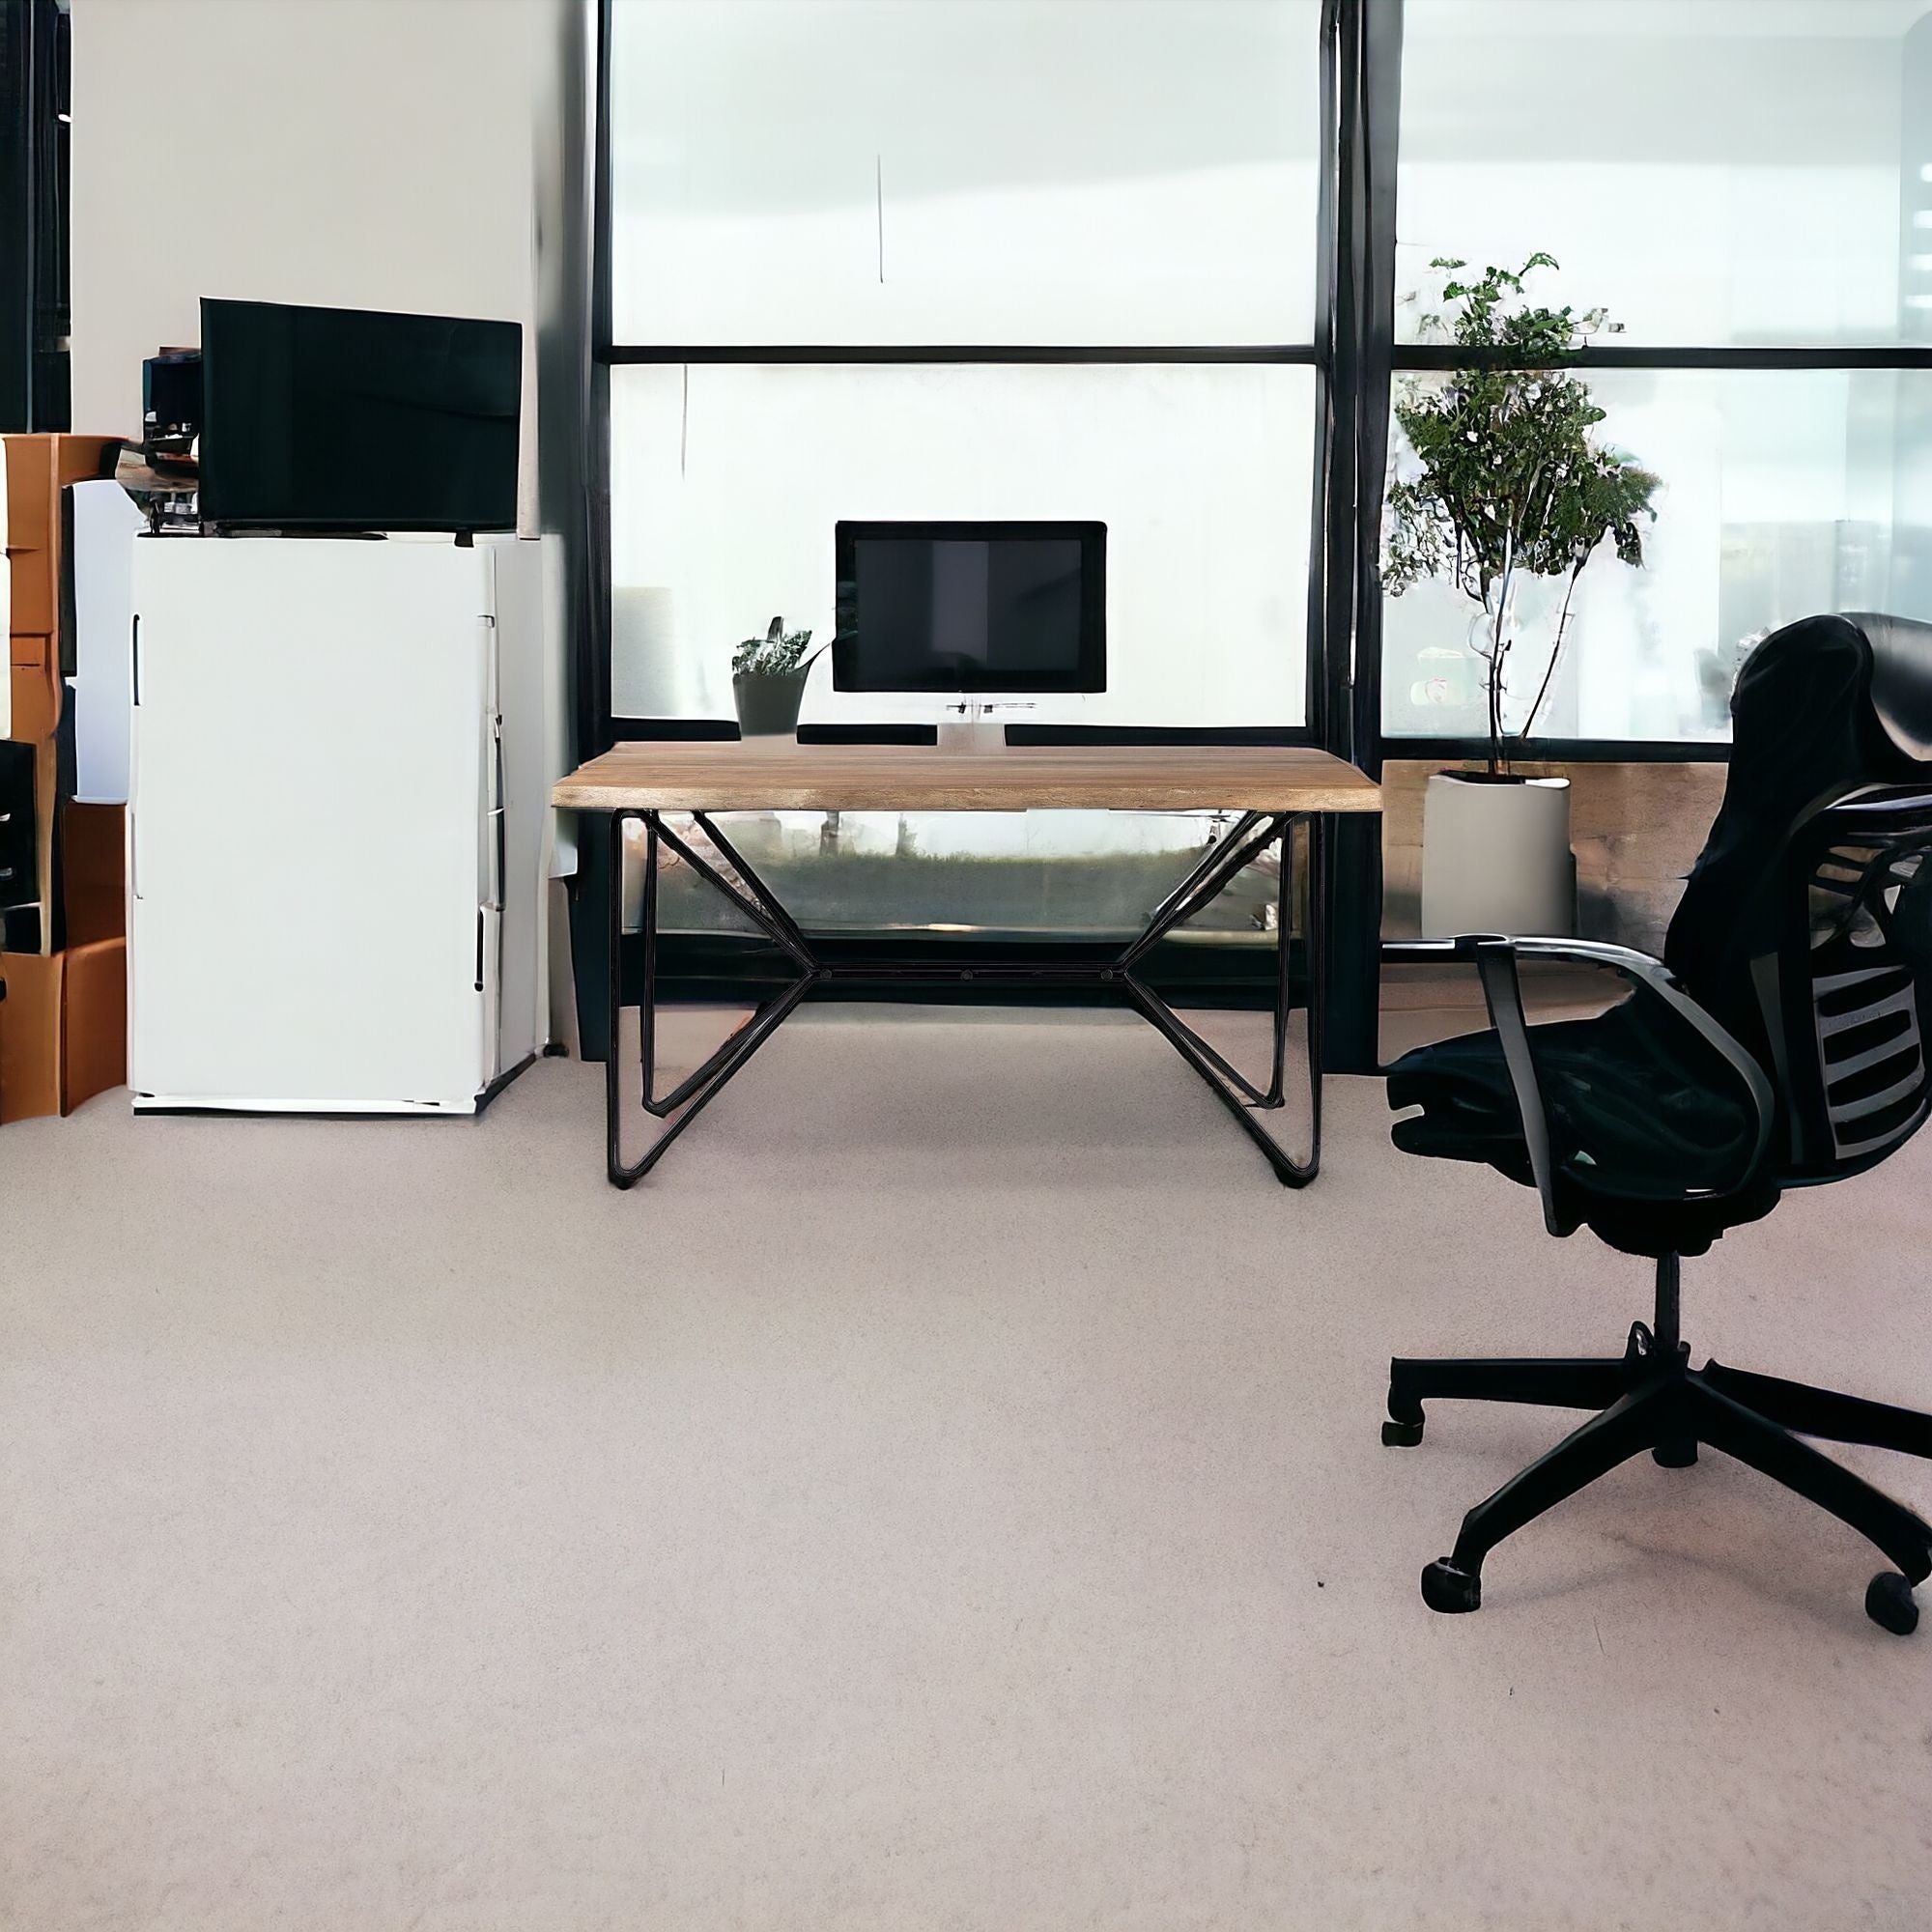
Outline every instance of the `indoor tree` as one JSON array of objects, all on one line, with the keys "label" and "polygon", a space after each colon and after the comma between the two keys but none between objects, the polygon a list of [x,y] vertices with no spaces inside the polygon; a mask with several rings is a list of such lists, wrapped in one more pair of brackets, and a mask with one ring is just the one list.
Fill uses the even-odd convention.
[{"label": "indoor tree", "polygon": [[[1548,690],[1564,645],[1577,581],[1606,535],[1626,564],[1643,563],[1640,519],[1651,519],[1659,478],[1590,434],[1605,417],[1580,377],[1563,372],[1591,334],[1605,325],[1605,311],[1534,305],[1524,300],[1524,280],[1534,270],[1559,266],[1540,251],[1516,270],[1491,266],[1471,282],[1453,278],[1463,261],[1438,257],[1431,266],[1450,272],[1442,293],[1446,314],[1426,317],[1422,332],[1475,353],[1471,362],[1445,380],[1410,378],[1401,385],[1393,412],[1414,461],[1389,484],[1382,582],[1397,596],[1425,578],[1446,577],[1481,610],[1480,640],[1471,644],[1484,663],[1490,772],[1507,774],[1510,744],[1527,739]],[[1502,717],[1509,663],[1517,642],[1512,595],[1521,575],[1567,580],[1534,699],[1516,733],[1505,733]]]}]

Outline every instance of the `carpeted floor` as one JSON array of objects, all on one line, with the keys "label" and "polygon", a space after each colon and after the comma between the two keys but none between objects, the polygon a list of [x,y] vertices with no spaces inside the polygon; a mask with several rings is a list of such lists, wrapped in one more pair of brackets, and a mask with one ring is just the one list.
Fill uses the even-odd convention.
[{"label": "carpeted floor", "polygon": [[[1211,1098],[1148,1029],[1106,1021],[873,1023],[816,1012],[788,1027],[640,1190],[604,1185],[598,1069],[542,1063],[476,1123],[129,1119],[124,1095],[0,1135],[0,1924],[29,1932],[514,1932],[1149,1928],[1919,1928],[1932,1884],[1932,1638],[1883,1634],[1860,1607],[1877,1556],[1844,1529],[1716,1454],[1679,1473],[1638,1461],[1494,1554],[1479,1616],[1432,1617],[1415,1584],[1468,1505],[1560,1434],[1558,1414],[1440,1407],[1419,1451],[1378,1442],[1388,1353],[1613,1350],[1648,1299],[1641,1264],[1542,1235],[1533,1198],[1496,1177],[1396,1156],[1377,1083],[1331,1082],[1326,1172],[1306,1194],[1282,1191]],[[1871,1176],[1795,1200],[1686,1270],[1687,1327],[1700,1354],[1932,1404],[1932,1136]],[[1904,1498],[1932,1509],[1932,1467],[1848,1450]]]}]

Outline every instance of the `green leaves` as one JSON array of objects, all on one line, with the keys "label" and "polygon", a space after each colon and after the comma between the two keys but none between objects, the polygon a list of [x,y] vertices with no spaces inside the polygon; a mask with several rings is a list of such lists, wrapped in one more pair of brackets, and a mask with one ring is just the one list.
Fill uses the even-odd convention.
[{"label": "green leaves", "polygon": [[812,634],[810,629],[785,633],[781,616],[774,616],[765,637],[744,639],[734,649],[732,667],[734,674],[784,675],[800,669]]},{"label": "green leaves", "polygon": [[[1624,563],[1641,566],[1643,523],[1653,520],[1657,476],[1590,434],[1605,417],[1581,378],[1565,372],[1590,334],[1607,326],[1606,312],[1519,303],[1529,273],[1557,264],[1539,250],[1517,270],[1491,266],[1473,280],[1448,279],[1443,288],[1450,339],[1461,348],[1504,354],[1443,378],[1412,377],[1401,383],[1392,411],[1414,463],[1387,488],[1382,582],[1396,596],[1425,579],[1447,578],[1493,620],[1487,657],[1493,759],[1500,760],[1503,667],[1514,639],[1508,634],[1510,584],[1516,573],[1576,579],[1606,535]],[[1455,258],[1437,258],[1431,266],[1453,273],[1466,265]],[[1551,645],[1551,668],[1569,608],[1568,597]],[[1428,317],[1424,333],[1442,330],[1442,317]]]}]

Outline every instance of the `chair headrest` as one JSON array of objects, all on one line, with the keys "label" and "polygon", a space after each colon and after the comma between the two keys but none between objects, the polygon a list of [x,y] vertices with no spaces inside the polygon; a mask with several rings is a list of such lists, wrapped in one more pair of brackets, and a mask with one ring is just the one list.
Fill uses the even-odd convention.
[{"label": "chair headrest", "polygon": [[1880,613],[1849,612],[1846,617],[1862,631],[1872,652],[1870,701],[1881,729],[1899,751],[1918,763],[1932,762],[1932,623]]}]

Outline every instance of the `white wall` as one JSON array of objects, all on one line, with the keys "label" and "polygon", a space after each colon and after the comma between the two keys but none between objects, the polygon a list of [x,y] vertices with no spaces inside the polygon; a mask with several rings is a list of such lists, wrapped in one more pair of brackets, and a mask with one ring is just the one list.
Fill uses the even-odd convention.
[{"label": "white wall", "polygon": [[159,346],[199,342],[198,298],[209,296],[474,315],[522,322],[526,331],[523,526],[535,528],[536,186],[539,144],[556,138],[557,22],[571,0],[72,0],[72,421],[79,431],[137,433],[142,360]]},{"label": "white wall", "polygon": [[[582,518],[582,388],[587,352],[587,91],[591,22],[587,0],[72,0],[71,415],[76,430],[139,436],[142,360],[161,346],[198,343],[201,296],[470,315],[520,322],[526,330],[519,527],[563,534],[573,554]],[[546,756],[553,773],[567,768],[565,641],[579,599],[574,560],[549,572]],[[554,869],[573,869],[575,848],[552,813]]]}]

